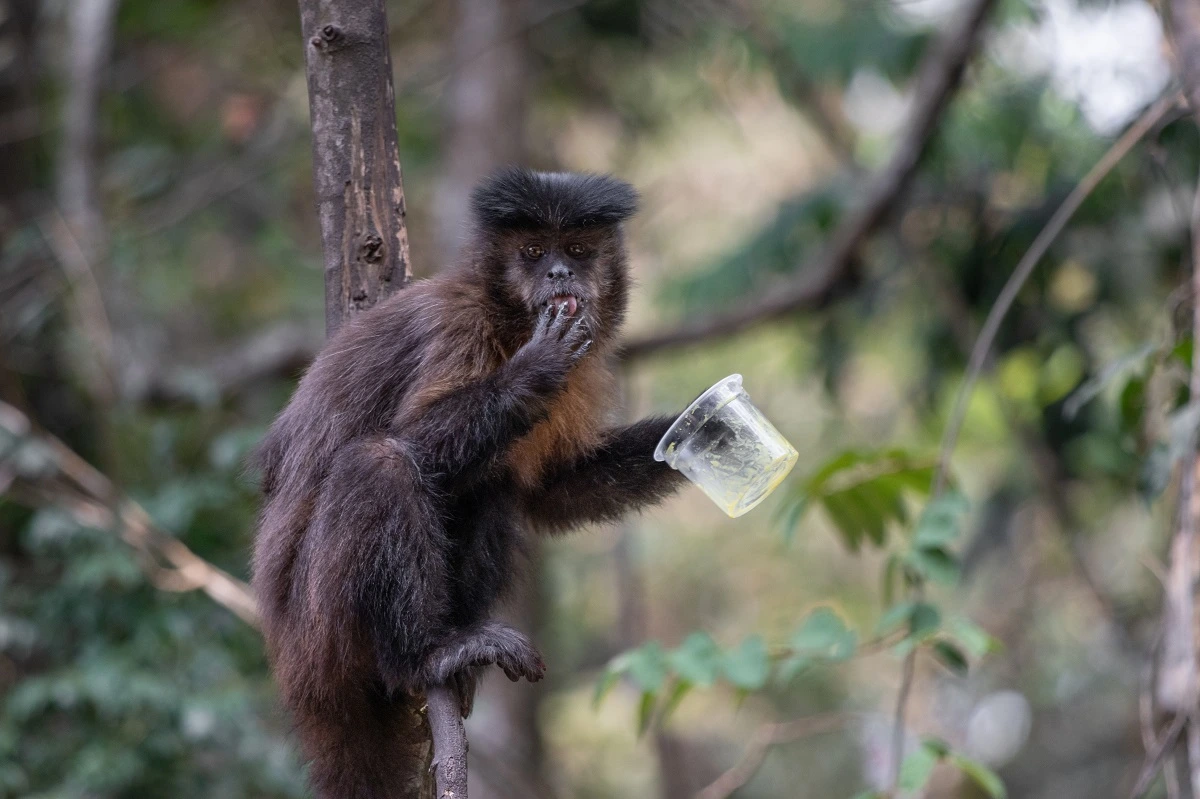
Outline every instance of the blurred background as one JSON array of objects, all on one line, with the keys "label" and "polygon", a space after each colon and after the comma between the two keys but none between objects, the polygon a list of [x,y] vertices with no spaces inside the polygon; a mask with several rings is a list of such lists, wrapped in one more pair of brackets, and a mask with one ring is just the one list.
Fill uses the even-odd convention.
[{"label": "blurred background", "polygon": [[[1190,439],[1186,384],[1191,355],[1189,231],[1200,141],[1185,111],[1169,111],[1086,201],[1017,298],[986,363],[950,466],[952,490],[921,511],[971,345],[1009,275],[1057,206],[1136,116],[1175,89],[1161,9],[1142,0],[1002,0],[965,42],[966,73],[916,141],[923,157],[856,250],[835,289],[781,317],[683,347],[639,350],[624,363],[627,415],[676,411],[716,380],[739,371],[752,397],[802,454],[790,480],[758,510],[732,521],[693,488],[629,523],[544,542],[527,587],[506,612],[544,648],[550,676],[535,687],[490,678],[470,722],[473,797],[848,797],[890,785],[897,694],[905,687],[909,797],[996,796],[990,768],[1016,797],[1127,796],[1156,738],[1155,662],[1178,464]],[[224,575],[246,579],[256,497],[242,464],[323,338],[323,290],[300,20],[293,0],[0,0],[0,650],[0,797],[302,797],[303,773],[274,699],[259,635],[222,591]],[[636,284],[626,336],[633,341],[757,302],[792,284],[865,201],[904,142],[941,34],[970,3],[947,0],[389,0],[396,106],[415,273],[426,277],[450,261],[462,239],[469,186],[497,164],[612,172],[640,188],[643,212],[628,226]],[[1149,796],[1179,795],[1172,772],[1149,787]]]}]

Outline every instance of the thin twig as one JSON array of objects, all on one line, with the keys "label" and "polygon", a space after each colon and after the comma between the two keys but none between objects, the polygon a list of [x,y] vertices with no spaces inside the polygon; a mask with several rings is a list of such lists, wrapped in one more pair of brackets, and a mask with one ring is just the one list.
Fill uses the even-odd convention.
[{"label": "thin twig", "polygon": [[984,365],[1000,326],[1022,288],[1050,246],[1062,231],[1083,202],[1116,165],[1159,121],[1180,100],[1177,94],[1157,101],[1119,138],[1075,187],[1038,235],[1009,278],[988,315],[970,356],[963,385],[958,393],[942,442],[934,485],[936,494],[944,487],[949,462],[965,417],[967,402]]},{"label": "thin twig", "polygon": [[892,796],[897,792],[907,736],[906,721],[907,705],[915,677],[915,667],[918,648],[914,646],[907,654],[903,663],[901,681],[897,695],[895,715],[892,732],[891,751],[891,776],[890,783]]},{"label": "thin twig", "polygon": [[799,719],[788,722],[765,724],[756,729],[739,762],[696,794],[694,799],[725,799],[749,782],[762,764],[771,748],[777,745],[793,742],[802,738],[843,728],[850,722],[864,718],[867,714],[839,711]]},{"label": "thin twig", "polygon": [[[1196,711],[1197,698],[1200,693],[1200,675],[1197,661],[1195,625],[1196,621],[1195,590],[1197,575],[1197,537],[1200,533],[1200,466],[1196,451],[1196,432],[1192,431],[1185,470],[1181,473],[1178,530],[1171,546],[1171,562],[1168,574],[1167,600],[1164,609],[1164,659],[1170,658],[1162,666],[1182,671],[1183,699],[1187,707],[1175,709],[1180,716],[1187,714],[1186,742],[1188,773],[1192,797],[1200,797],[1200,725]],[[1200,8],[1194,0],[1171,0],[1168,7],[1170,14],[1169,38],[1174,47],[1177,70],[1194,120],[1200,128]],[[1193,310],[1193,342],[1200,342],[1200,181],[1198,184],[1191,217],[1191,255]],[[1195,403],[1200,397],[1200,358],[1193,357],[1189,382],[1189,401]]]},{"label": "thin twig", "polygon": [[1130,795],[1130,799],[1138,799],[1150,788],[1168,752],[1172,750],[1179,737],[1187,718],[1186,714],[1176,714],[1171,725],[1165,733],[1159,740],[1152,752],[1148,754]]},{"label": "thin twig", "polygon": [[628,343],[620,353],[627,359],[639,358],[662,350],[692,344],[741,331],[759,323],[789,315],[801,310],[823,308],[857,280],[858,253],[868,237],[885,222],[910,184],[920,162],[959,84],[966,65],[977,48],[984,21],[996,0],[973,0],[956,25],[952,25],[931,49],[919,71],[911,117],[889,162],[868,184],[858,207],[844,217],[822,252],[798,270],[799,277],[766,293],[763,297],[740,308]]}]

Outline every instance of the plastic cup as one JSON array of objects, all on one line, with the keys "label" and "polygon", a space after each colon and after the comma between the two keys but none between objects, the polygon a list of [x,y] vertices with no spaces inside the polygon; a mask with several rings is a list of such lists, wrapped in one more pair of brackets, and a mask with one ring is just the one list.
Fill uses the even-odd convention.
[{"label": "plastic cup", "polygon": [[702,394],[679,416],[660,441],[654,453],[654,458],[681,472],[731,517],[741,516],[764,500],[784,479],[798,461],[798,452],[765,417],[753,403],[742,387],[742,375],[734,374],[717,383]]}]

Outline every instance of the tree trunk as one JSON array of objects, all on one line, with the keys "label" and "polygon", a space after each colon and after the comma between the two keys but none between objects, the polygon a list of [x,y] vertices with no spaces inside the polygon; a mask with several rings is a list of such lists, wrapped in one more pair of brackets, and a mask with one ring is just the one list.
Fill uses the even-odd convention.
[{"label": "tree trunk", "polygon": [[[313,138],[314,184],[322,236],[326,298],[326,332],[329,337],[350,317],[404,286],[411,278],[404,195],[398,149],[391,60],[384,0],[300,0]],[[411,761],[424,764],[411,778],[401,799],[432,799],[436,790],[430,765],[434,756],[428,719],[414,709]],[[429,717],[439,720],[439,738],[463,749],[461,756],[465,764],[465,740],[453,691],[431,692]],[[442,759],[458,757],[458,752],[447,752]]]},{"label": "tree trunk", "polygon": [[320,220],[324,257],[327,335],[332,335],[346,318],[396,291],[412,278],[405,218],[406,211],[398,150],[391,61],[384,0],[299,0],[304,37],[313,139],[314,181]]}]

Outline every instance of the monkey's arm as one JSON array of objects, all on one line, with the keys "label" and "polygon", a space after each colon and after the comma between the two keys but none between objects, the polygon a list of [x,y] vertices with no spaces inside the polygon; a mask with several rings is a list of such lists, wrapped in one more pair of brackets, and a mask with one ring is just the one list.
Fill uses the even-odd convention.
[{"label": "monkey's arm", "polygon": [[459,386],[445,388],[425,405],[415,422],[399,421],[395,435],[410,444],[422,468],[438,474],[461,478],[485,467],[502,453],[508,445],[527,432],[545,415],[549,400],[563,387],[569,370],[586,352],[590,344],[588,329],[551,306],[543,313],[530,341],[494,373]]},{"label": "monkey's arm", "polygon": [[611,521],[630,511],[641,509],[661,500],[686,482],[682,474],[653,459],[654,448],[675,418],[662,416],[647,418],[625,427],[613,430],[596,450],[571,463],[552,465],[543,484],[526,498],[526,510],[533,524],[540,529],[553,532],[563,531],[590,522]]}]

